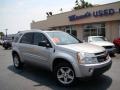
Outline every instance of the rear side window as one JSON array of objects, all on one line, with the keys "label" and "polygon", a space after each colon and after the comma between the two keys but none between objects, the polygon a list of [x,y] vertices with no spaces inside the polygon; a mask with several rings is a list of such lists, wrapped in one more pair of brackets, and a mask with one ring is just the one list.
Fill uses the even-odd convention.
[{"label": "rear side window", "polygon": [[33,33],[27,33],[23,35],[20,41],[20,43],[31,44],[33,43]]},{"label": "rear side window", "polygon": [[22,34],[16,34],[14,37],[13,43],[14,42],[18,42],[19,39]]},{"label": "rear side window", "polygon": [[20,37],[16,36],[15,35],[14,40],[13,42],[17,42],[19,38]]}]

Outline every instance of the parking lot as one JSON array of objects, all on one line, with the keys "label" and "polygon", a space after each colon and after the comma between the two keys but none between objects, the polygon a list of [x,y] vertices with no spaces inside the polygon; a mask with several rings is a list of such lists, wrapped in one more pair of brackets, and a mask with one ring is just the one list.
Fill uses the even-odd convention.
[{"label": "parking lot", "polygon": [[57,85],[53,77],[51,72],[43,69],[38,68],[34,66],[29,65],[25,65],[23,70],[18,70],[13,67],[11,52],[11,50],[4,50],[0,45],[0,90],[68,90],[66,89],[71,90],[119,90],[120,88],[120,54],[116,54],[115,58],[114,56],[113,58],[112,56],[113,64],[110,70],[103,75],[96,79],[95,79],[88,81],[79,81],[77,84],[77,85],[67,88]]}]

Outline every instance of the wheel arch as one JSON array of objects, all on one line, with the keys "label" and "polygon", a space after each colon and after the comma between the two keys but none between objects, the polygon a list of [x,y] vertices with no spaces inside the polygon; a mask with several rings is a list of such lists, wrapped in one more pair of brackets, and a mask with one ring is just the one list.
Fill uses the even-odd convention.
[{"label": "wheel arch", "polygon": [[62,58],[55,58],[52,65],[52,71],[56,65],[62,63],[67,63],[71,65],[73,67],[71,63],[71,62],[66,59]]},{"label": "wheel arch", "polygon": [[12,51],[12,57],[15,53],[16,54],[19,56],[18,52],[16,51]]},{"label": "wheel arch", "polygon": [[75,76],[78,77],[80,76],[80,72],[79,67],[77,63],[72,61],[73,60],[69,60],[65,58],[55,58],[52,63],[52,66],[51,71],[55,70],[54,69],[54,65],[55,66],[60,63],[68,63],[73,69],[75,73]]},{"label": "wheel arch", "polygon": [[57,65],[58,64],[62,63],[66,63],[69,64],[74,71],[75,73],[75,77],[76,75],[76,71],[75,66],[70,60],[63,58],[55,58],[52,64],[52,71],[54,71],[54,70]]},{"label": "wheel arch", "polygon": [[12,53],[12,58],[14,54],[17,54],[19,58],[22,63],[24,62],[21,57],[19,53],[17,51],[13,50]]}]

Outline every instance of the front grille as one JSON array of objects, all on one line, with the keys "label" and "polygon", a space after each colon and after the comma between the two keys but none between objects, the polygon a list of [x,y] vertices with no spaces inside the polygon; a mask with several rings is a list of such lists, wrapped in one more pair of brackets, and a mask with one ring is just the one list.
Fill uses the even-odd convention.
[{"label": "front grille", "polygon": [[102,46],[106,49],[110,49],[114,47],[113,46]]},{"label": "front grille", "polygon": [[98,63],[99,62],[103,62],[107,60],[106,57],[107,59],[107,55],[100,55],[102,56],[97,56]]},{"label": "front grille", "polygon": [[104,52],[96,53],[95,54],[97,58],[98,62],[103,62],[107,60],[108,52],[107,54],[105,50]]}]

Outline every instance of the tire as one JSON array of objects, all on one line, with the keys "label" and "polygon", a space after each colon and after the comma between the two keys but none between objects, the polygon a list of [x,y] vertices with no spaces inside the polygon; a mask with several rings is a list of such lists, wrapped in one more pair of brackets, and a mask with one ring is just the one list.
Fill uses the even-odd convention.
[{"label": "tire", "polygon": [[15,68],[20,69],[24,66],[23,65],[20,60],[20,58],[17,54],[13,54],[13,63]]},{"label": "tire", "polygon": [[4,47],[5,50],[9,49],[7,48],[9,47]]},{"label": "tire", "polygon": [[57,65],[54,69],[54,73],[56,80],[59,85],[67,87],[65,86],[71,86],[75,84],[76,79],[74,71],[72,67],[69,63],[61,63]]}]

